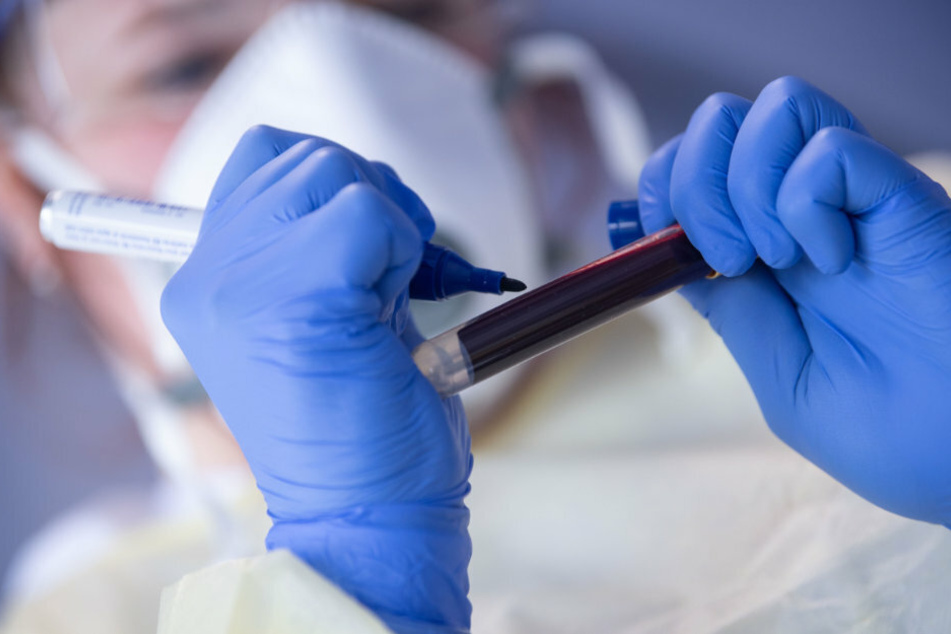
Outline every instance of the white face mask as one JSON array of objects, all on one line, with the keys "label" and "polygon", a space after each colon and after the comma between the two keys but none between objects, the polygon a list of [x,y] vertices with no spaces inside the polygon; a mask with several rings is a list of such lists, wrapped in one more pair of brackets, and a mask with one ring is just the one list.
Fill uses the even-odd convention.
[{"label": "white face mask", "polygon": [[[474,264],[505,271],[533,287],[544,280],[543,242],[525,170],[502,117],[491,98],[493,74],[456,48],[421,29],[376,12],[328,2],[294,4],[279,12],[244,46],[204,97],[174,143],[156,184],[155,195],[163,201],[204,207],[220,170],[244,131],[260,123],[329,138],[369,158],[389,163],[429,206],[438,224],[435,242],[450,246]],[[455,302],[413,307],[423,334],[432,336],[498,304],[502,297],[470,294]],[[465,396],[470,411],[496,399],[513,378],[509,377]]]}]

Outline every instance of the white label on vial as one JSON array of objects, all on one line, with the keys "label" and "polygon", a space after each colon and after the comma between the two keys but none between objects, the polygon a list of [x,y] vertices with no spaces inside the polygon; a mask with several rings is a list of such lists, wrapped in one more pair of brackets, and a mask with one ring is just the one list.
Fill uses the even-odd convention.
[{"label": "white label on vial", "polygon": [[203,214],[200,210],[123,198],[80,193],[62,193],[48,200],[43,213],[49,213],[45,233],[58,247],[93,252],[183,262],[193,249]]}]

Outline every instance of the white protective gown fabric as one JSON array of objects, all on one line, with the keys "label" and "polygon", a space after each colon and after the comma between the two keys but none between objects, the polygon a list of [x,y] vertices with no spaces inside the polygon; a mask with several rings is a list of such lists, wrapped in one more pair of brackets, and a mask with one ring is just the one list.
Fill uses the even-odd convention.
[{"label": "white protective gown fabric", "polygon": [[603,632],[617,634],[790,634],[949,631],[951,619],[944,597],[951,581],[951,534],[947,529],[895,517],[857,497],[770,436],[742,376],[715,335],[702,334],[693,358],[681,365],[666,363],[650,337],[650,325],[635,314],[570,345],[543,371],[547,374],[522,402],[514,420],[477,449],[470,501],[474,554],[471,570],[474,631],[513,634]]}]

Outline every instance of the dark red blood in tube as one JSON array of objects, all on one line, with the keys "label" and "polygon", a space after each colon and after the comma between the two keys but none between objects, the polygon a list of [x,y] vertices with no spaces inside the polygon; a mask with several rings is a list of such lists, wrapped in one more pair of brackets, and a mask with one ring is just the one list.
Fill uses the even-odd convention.
[{"label": "dark red blood in tube", "polygon": [[561,344],[663,294],[713,273],[699,253],[688,241],[681,227],[676,225],[644,238],[609,255],[510,301],[472,320],[459,330],[458,337],[468,353],[476,383]]}]

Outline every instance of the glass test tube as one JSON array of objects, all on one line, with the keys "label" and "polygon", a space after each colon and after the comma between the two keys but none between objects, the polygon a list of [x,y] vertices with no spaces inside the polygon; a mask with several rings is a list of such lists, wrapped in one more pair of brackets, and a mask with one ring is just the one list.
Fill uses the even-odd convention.
[{"label": "glass test tube", "polygon": [[609,255],[503,304],[455,328],[422,343],[413,352],[414,362],[442,396],[449,396],[561,344],[687,283],[716,275],[689,242],[680,226],[674,225],[620,249]]}]

